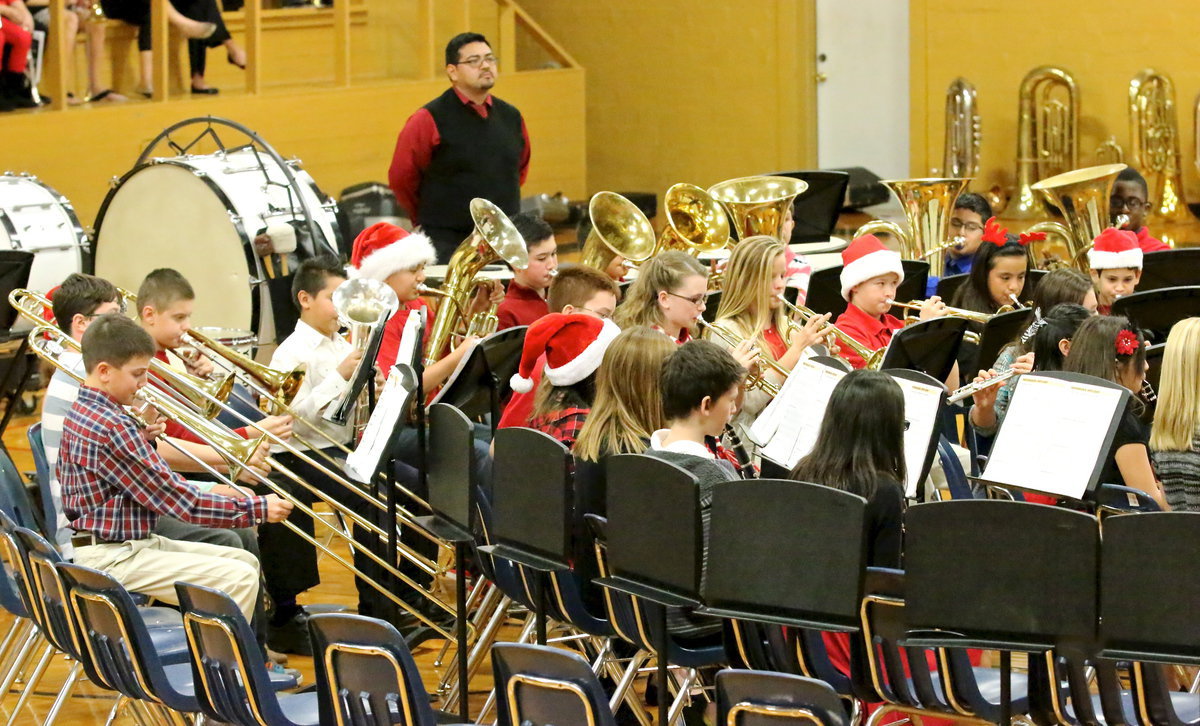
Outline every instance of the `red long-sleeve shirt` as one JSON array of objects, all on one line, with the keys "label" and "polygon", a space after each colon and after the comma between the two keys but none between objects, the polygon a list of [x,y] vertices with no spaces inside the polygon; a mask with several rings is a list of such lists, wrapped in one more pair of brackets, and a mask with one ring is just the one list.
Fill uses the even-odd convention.
[{"label": "red long-sleeve shirt", "polygon": [[[388,175],[389,185],[401,206],[407,211],[414,225],[418,224],[419,189],[424,171],[430,164],[435,149],[442,141],[432,114],[423,106],[410,116],[398,137]],[[530,142],[525,122],[522,117],[522,134],[524,146],[520,159],[519,180],[522,186],[526,180],[530,158]],[[455,93],[463,103],[484,118],[488,118],[488,112],[493,100],[490,94],[481,105],[473,102],[455,88]]]},{"label": "red long-sleeve shirt", "polygon": [[[882,318],[868,314],[854,304],[850,304],[835,322],[837,328],[873,351],[884,347],[890,342],[893,332],[903,327],[904,323],[890,314],[884,314]],[[844,345],[841,349],[841,356],[849,362],[853,368],[858,369],[865,367],[866,363],[863,358]]]}]

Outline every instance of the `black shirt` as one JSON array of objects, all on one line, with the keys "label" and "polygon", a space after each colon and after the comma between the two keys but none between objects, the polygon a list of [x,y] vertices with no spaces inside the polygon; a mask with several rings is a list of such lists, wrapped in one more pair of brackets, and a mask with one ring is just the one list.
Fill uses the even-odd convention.
[{"label": "black shirt", "polygon": [[1123,446],[1130,444],[1141,445],[1148,453],[1149,430],[1140,419],[1135,410],[1136,403],[1131,399],[1122,416],[1105,460],[1098,483],[1105,484],[1126,485],[1115,458],[1118,450]]},{"label": "black shirt", "polygon": [[877,481],[874,493],[867,501],[865,516],[868,543],[867,564],[873,567],[900,568],[902,556],[904,493],[903,486],[892,476],[881,476]]}]

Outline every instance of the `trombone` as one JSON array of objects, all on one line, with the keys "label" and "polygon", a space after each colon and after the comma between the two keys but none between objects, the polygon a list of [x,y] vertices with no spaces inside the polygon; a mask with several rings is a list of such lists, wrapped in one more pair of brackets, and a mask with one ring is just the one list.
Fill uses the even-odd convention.
[{"label": "trombone", "polygon": [[[826,324],[823,329],[835,338],[839,347],[844,346],[852,351],[864,360],[866,369],[878,370],[882,363],[886,348],[872,350],[832,324]],[[789,312],[806,322],[820,315],[805,306],[791,303],[782,294],[777,297]],[[790,327],[794,329],[798,327],[798,323],[789,318]]]}]

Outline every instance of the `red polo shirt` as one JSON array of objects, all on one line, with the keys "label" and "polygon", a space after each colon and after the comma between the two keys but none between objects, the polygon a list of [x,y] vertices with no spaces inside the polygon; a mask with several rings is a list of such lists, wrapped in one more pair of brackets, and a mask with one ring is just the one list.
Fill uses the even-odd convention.
[{"label": "red polo shirt", "polygon": [[[857,306],[851,303],[835,322],[836,327],[871,350],[876,350],[886,346],[890,341],[894,331],[904,327],[903,322],[889,314],[884,314],[882,318],[869,315]],[[865,368],[865,361],[852,350],[842,346],[840,355],[856,369]]]},{"label": "red polo shirt", "polygon": [[[429,306],[424,299],[418,298],[402,304],[398,311],[387,321],[376,361],[377,366],[381,369],[385,377],[390,374],[390,369],[395,365],[405,324],[410,313],[416,310],[428,310]],[[430,330],[432,326],[432,316],[427,316],[427,322],[423,343],[427,343]]]},{"label": "red polo shirt", "polygon": [[[195,443],[207,443],[181,424],[169,419],[165,419],[165,436]],[[155,353],[154,358],[169,366],[170,362],[165,351],[159,350]],[[237,435],[244,439],[249,437],[247,427],[242,427],[233,430]],[[170,390],[170,386],[156,374],[152,374],[156,380],[159,380],[162,388]]]},{"label": "red polo shirt", "polygon": [[497,308],[498,330],[502,330],[523,325],[529,325],[549,313],[547,301],[535,290],[521,285],[514,279],[509,282],[504,299]]},{"label": "red polo shirt", "polygon": [[1138,230],[1136,234],[1139,247],[1144,252],[1153,252],[1173,249],[1170,246],[1160,240],[1150,236],[1147,227],[1143,226]]}]

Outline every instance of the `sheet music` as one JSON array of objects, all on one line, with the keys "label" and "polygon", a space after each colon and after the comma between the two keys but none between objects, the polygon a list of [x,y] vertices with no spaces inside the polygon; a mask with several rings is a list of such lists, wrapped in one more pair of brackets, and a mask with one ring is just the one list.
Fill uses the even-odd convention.
[{"label": "sheet music", "polygon": [[405,321],[400,340],[396,362],[415,365],[416,348],[420,345],[423,319],[425,314],[423,310],[416,314],[409,314]]},{"label": "sheet music", "polygon": [[813,449],[833,389],[846,374],[844,370],[802,359],[795,367],[778,395],[750,428],[752,432],[757,428],[765,443],[760,444],[762,455],[789,469]]},{"label": "sheet music", "polygon": [[1107,454],[1105,439],[1115,417],[1122,414],[1123,394],[1119,389],[1030,374],[1019,377],[1010,406],[999,430],[983,476],[988,481],[1080,500],[1085,494],[1097,462]]},{"label": "sheet music", "polygon": [[916,496],[921,483],[921,476],[934,430],[938,422],[938,413],[944,393],[943,388],[899,377],[893,377],[903,392],[905,408],[905,418],[909,424],[904,436],[904,453],[907,478],[905,489],[906,496],[911,498]]},{"label": "sheet music", "polygon": [[401,375],[389,375],[357,447],[346,459],[345,471],[352,479],[361,483],[369,483],[377,470],[382,456],[390,438],[395,431],[397,422],[405,410],[413,392],[404,386]]}]

